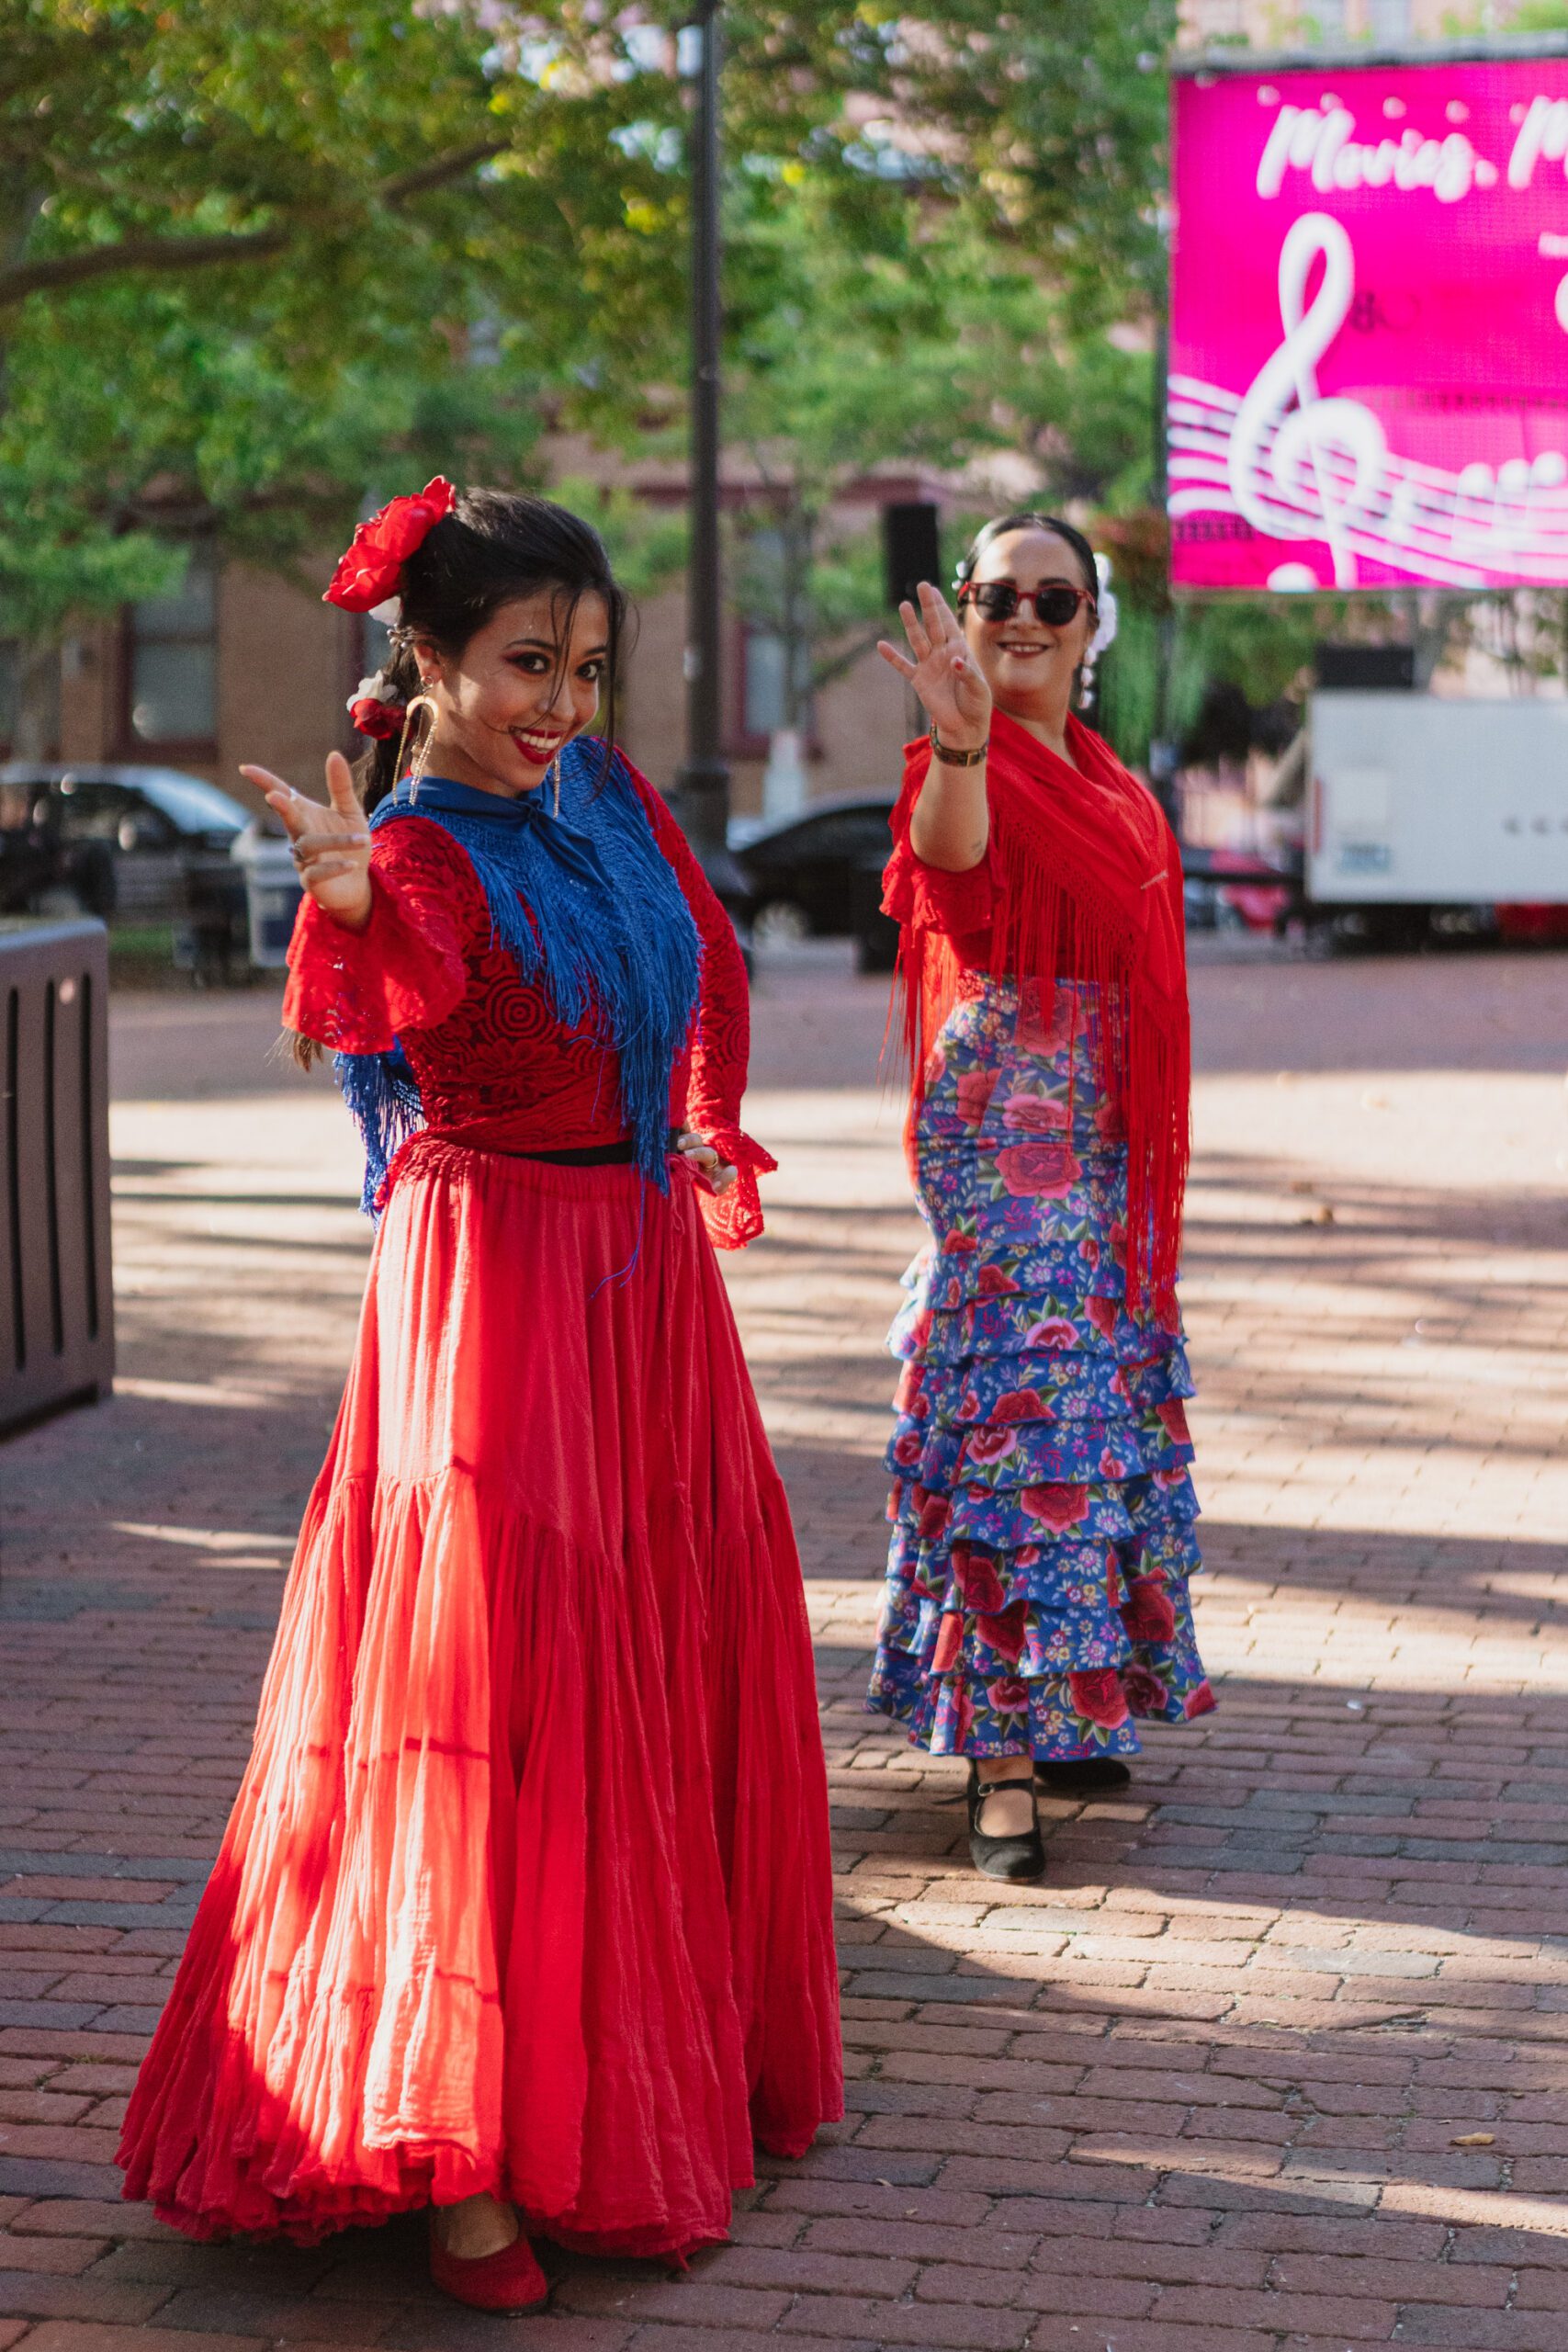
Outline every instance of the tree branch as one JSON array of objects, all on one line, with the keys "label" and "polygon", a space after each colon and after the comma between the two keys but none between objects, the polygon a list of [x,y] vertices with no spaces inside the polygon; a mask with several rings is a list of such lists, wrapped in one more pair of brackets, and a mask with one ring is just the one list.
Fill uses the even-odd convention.
[{"label": "tree branch", "polygon": [[260,231],[183,238],[139,237],[0,268],[0,307],[9,307],[36,292],[55,290],[104,276],[138,270],[175,271],[264,258],[284,249],[293,232],[280,226]]},{"label": "tree branch", "polygon": [[491,139],[439,157],[383,182],[378,193],[379,201],[394,209],[412,197],[440,186],[506,151],[509,142]]},{"label": "tree branch", "polygon": [[[0,309],[11,307],[34,293],[57,290],[103,277],[141,270],[175,272],[266,259],[283,251],[320,213],[307,213],[262,230],[186,237],[139,236],[0,268]],[[464,174],[505,150],[506,141],[486,141],[457,150],[389,178],[375,191],[376,200],[393,209]]]}]

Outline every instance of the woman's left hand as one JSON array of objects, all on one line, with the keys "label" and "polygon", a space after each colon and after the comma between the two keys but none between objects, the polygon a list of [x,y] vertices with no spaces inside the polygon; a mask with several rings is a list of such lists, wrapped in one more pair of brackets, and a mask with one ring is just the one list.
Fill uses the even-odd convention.
[{"label": "woman's left hand", "polygon": [[736,1169],[723,1162],[712,1144],[697,1131],[687,1129],[681,1132],[677,1138],[676,1148],[694,1172],[705,1179],[715,1195],[723,1195],[737,1181]]}]

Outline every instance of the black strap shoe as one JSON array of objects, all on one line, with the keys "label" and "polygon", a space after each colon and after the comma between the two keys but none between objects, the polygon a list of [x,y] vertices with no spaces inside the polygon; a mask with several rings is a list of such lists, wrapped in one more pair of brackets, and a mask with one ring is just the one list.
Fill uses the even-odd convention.
[{"label": "black strap shoe", "polygon": [[1089,1757],[1055,1760],[1036,1759],[1033,1770],[1038,1785],[1046,1793],[1065,1796],[1104,1792],[1126,1787],[1132,1777],[1128,1767],[1118,1758],[1107,1757]]},{"label": "black strap shoe", "polygon": [[978,1826],[980,1813],[987,1798],[1005,1789],[1024,1789],[1030,1791],[1032,1804],[1034,1787],[1033,1777],[980,1782],[976,1766],[971,1761],[967,1794],[970,1855],[977,1871],[996,1879],[1013,1882],[1035,1881],[1045,1873],[1045,1853],[1036,1816],[1030,1831],[1022,1835],[988,1837]]}]

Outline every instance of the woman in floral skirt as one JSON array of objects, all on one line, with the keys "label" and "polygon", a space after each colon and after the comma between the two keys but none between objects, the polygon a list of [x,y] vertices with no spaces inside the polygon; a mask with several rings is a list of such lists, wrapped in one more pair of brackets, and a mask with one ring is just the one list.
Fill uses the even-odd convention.
[{"label": "woman in floral skirt", "polygon": [[1175,1294],[1189,1129],[1190,1062],[1179,854],[1157,804],[1072,711],[1086,660],[1105,626],[1094,553],[1077,529],[1052,517],[1020,514],[987,526],[959,569],[956,616],[932,586],[901,608],[911,656],[880,648],[921,698],[931,732],[909,750],[884,904],[897,922],[914,1083],[909,1141],[918,1203],[933,1237],[905,1279],[909,1296],[890,1338],[904,1368],[896,1400],[887,1593],[869,1705],[907,1722],[915,1744],[969,1759],[969,1842],[977,1869],[1005,1880],[1035,1879],[1045,1868],[1034,1791],[1086,1792],[1125,1784],[1139,1717],[1180,1722],[1214,1705],[1195,1645],[1187,1583],[1199,1564],[1184,1398],[1191,1394]]}]

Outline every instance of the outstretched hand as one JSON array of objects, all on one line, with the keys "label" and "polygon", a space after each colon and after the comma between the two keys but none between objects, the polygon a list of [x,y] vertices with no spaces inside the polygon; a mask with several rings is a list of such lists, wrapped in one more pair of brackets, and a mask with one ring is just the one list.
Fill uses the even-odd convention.
[{"label": "outstretched hand", "polygon": [[240,772],[260,790],[290,835],[291,853],[306,890],[325,910],[352,929],[361,929],[368,920],[372,902],[369,877],[370,835],[365,814],[355,796],[348,763],[340,752],[329,753],[325,767],[328,799],[327,807],[301,794],[263,767],[242,765]]},{"label": "outstretched hand", "polygon": [[942,741],[954,750],[974,750],[987,741],[993,704],[990,690],[971,656],[957,617],[937,588],[924,581],[919,585],[919,611],[907,600],[898,607],[913,661],[885,640],[878,643],[877,652],[911,684]]}]

